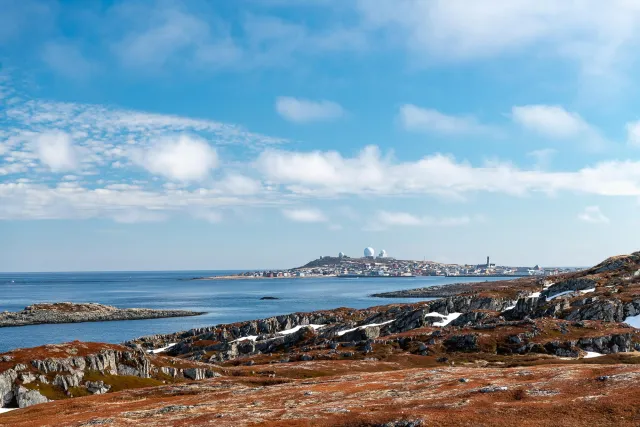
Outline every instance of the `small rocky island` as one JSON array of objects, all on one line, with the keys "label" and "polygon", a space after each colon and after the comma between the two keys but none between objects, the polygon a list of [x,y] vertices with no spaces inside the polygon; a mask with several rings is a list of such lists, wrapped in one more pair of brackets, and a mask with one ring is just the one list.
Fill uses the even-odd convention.
[{"label": "small rocky island", "polygon": [[197,316],[205,313],[182,310],[170,310],[135,308],[128,308],[122,309],[111,306],[95,303],[82,303],[61,302],[57,303],[43,303],[27,306],[24,310],[17,312],[0,312],[0,327],[10,327],[43,324],[76,323],[83,322],[148,319],[190,316]]}]

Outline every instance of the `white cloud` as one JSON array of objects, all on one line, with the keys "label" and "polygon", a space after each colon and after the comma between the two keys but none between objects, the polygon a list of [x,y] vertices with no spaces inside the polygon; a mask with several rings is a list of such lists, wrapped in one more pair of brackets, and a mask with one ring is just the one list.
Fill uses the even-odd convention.
[{"label": "white cloud", "polygon": [[337,119],[344,115],[344,109],[338,104],[334,102],[325,100],[318,101],[314,101],[289,97],[278,97],[276,100],[276,111],[284,118],[290,121],[300,123],[304,123],[316,121],[323,121]]},{"label": "white cloud", "polygon": [[215,148],[211,147],[206,141],[196,137],[183,135],[175,139],[168,139],[156,144],[135,160],[152,174],[160,175],[172,180],[188,182],[189,181],[202,181],[210,176],[210,171],[218,165],[218,157]]},{"label": "white cloud", "polygon": [[216,187],[225,193],[237,195],[250,195],[258,193],[262,188],[261,182],[236,173],[232,173],[227,175],[224,179],[217,184]]},{"label": "white cloud", "polygon": [[157,221],[179,214],[188,214],[212,221],[223,210],[243,206],[278,207],[285,203],[280,195],[265,194],[258,197],[229,196],[215,191],[202,188],[192,190],[180,189],[154,189],[126,183],[110,184],[91,188],[72,181],[61,182],[53,187],[42,183],[22,182],[18,179],[14,182],[0,182],[0,220],[7,219],[68,219],[109,218],[122,222]]},{"label": "white cloud", "polygon": [[512,117],[514,121],[525,128],[539,133],[545,136],[556,138],[572,138],[591,131],[591,127],[576,113],[570,113],[560,106],[552,105],[527,105],[525,106],[516,106],[512,108]]},{"label": "white cloud", "polygon": [[634,122],[630,122],[626,124],[627,138],[627,143],[632,146],[640,147],[640,121],[636,121]]},{"label": "white cloud", "polygon": [[599,206],[589,206],[584,209],[584,211],[578,215],[579,219],[585,222],[592,223],[608,223],[610,222],[609,218],[604,215],[600,210]]},{"label": "white cloud", "polygon": [[525,170],[508,163],[494,162],[479,166],[474,166],[466,162],[459,162],[449,156],[434,154],[415,161],[397,162],[382,157],[377,147],[370,146],[363,149],[356,157],[346,158],[334,151],[324,152],[317,151],[302,153],[277,150],[267,150],[260,155],[255,166],[271,182],[284,186],[290,193],[311,197],[357,194],[385,195],[412,194],[429,194],[443,196],[460,196],[472,192],[488,192],[515,195],[523,195],[534,192],[545,193],[556,193],[561,191],[608,196],[640,196],[640,161],[606,161],[571,172],[556,172],[537,170]]},{"label": "white cloud", "polygon": [[537,133],[545,137],[560,139],[569,139],[574,140],[588,149],[597,151],[601,150],[606,146],[607,142],[600,134],[597,129],[585,121],[579,114],[575,113],[569,112],[560,106],[554,105],[526,105],[512,107],[512,119],[524,128]]},{"label": "white cloud", "polygon": [[449,227],[465,225],[469,224],[472,221],[470,217],[466,216],[458,217],[447,217],[439,218],[428,216],[418,216],[404,212],[399,212],[379,211],[374,219],[372,228],[385,228],[391,226],[418,226],[441,227]]},{"label": "white cloud", "polygon": [[457,116],[444,114],[434,109],[426,109],[410,104],[405,104],[400,108],[399,117],[401,124],[406,130],[428,132],[450,135],[485,134],[495,132],[495,130],[488,126],[480,124],[474,117],[468,116]]},{"label": "white cloud", "polygon": [[54,172],[69,171],[77,168],[77,157],[76,150],[69,135],[63,132],[52,132],[48,133],[42,133],[35,138],[36,150],[37,155],[41,163],[49,168]]},{"label": "white cloud", "polygon": [[386,30],[391,40],[402,40],[412,52],[428,61],[467,61],[520,53],[526,50],[529,57],[536,57],[554,55],[560,59],[576,61],[583,73],[591,75],[605,74],[634,57],[640,31],[640,4],[634,1],[618,0],[603,2],[597,0],[571,1],[539,0],[462,0],[430,1],[400,0],[391,2],[360,0],[356,3],[368,28]]},{"label": "white cloud", "polygon": [[328,221],[326,217],[320,210],[314,209],[282,209],[282,214],[291,221],[309,223],[324,222]]}]

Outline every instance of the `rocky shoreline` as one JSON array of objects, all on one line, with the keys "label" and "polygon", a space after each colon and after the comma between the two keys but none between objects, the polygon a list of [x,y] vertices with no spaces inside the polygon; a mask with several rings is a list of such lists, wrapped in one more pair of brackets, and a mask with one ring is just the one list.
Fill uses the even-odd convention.
[{"label": "rocky shoreline", "polygon": [[[141,423],[152,426],[209,424],[234,427],[251,424],[309,426],[321,419],[325,426],[418,426],[427,421],[454,427],[479,424],[499,427],[512,426],[503,409],[509,407],[509,415],[531,420],[530,425],[547,425],[549,417],[574,421],[576,413],[582,418],[563,426],[602,425],[636,426],[640,394],[636,393],[640,367],[640,251],[629,255],[613,257],[590,269],[552,277],[453,285],[400,292],[439,299],[408,303],[397,303],[360,309],[342,308],[289,314],[138,338],[119,345],[80,342],[0,353],[0,408],[23,408],[0,416],[0,425],[37,426],[44,414],[54,416],[59,425],[110,425],[117,427]],[[77,404],[71,398],[94,395]]]},{"label": "rocky shoreline", "polygon": [[85,322],[150,319],[175,317],[196,316],[206,313],[181,310],[168,310],[137,308],[130,308],[122,309],[111,306],[94,303],[81,303],[62,302],[58,303],[44,303],[31,305],[18,312],[0,312],[0,327],[13,327],[42,324],[78,323]]}]

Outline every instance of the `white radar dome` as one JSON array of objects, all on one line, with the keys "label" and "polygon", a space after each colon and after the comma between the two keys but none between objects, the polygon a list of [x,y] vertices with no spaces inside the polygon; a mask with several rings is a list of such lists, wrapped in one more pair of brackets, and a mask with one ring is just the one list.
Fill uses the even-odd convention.
[{"label": "white radar dome", "polygon": [[342,252],[341,251],[338,255],[339,258],[344,258],[345,254]]},{"label": "white radar dome", "polygon": [[364,251],[364,256],[367,257],[373,257],[375,253],[374,249],[370,247],[366,247]]},{"label": "white radar dome", "polygon": [[387,256],[387,252],[385,250],[381,250],[379,254],[379,257],[382,258],[386,257]]}]

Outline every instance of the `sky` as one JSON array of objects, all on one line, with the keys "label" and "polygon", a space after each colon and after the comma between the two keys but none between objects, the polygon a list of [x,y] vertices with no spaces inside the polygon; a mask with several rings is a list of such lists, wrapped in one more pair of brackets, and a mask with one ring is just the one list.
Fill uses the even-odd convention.
[{"label": "sky", "polygon": [[640,250],[640,60],[640,2],[628,0],[475,0],[242,0],[72,1],[4,0],[0,17],[0,271],[66,271],[290,268],[324,255],[360,256],[367,245],[397,258],[481,264],[488,254],[497,265],[587,266],[613,255]]}]

